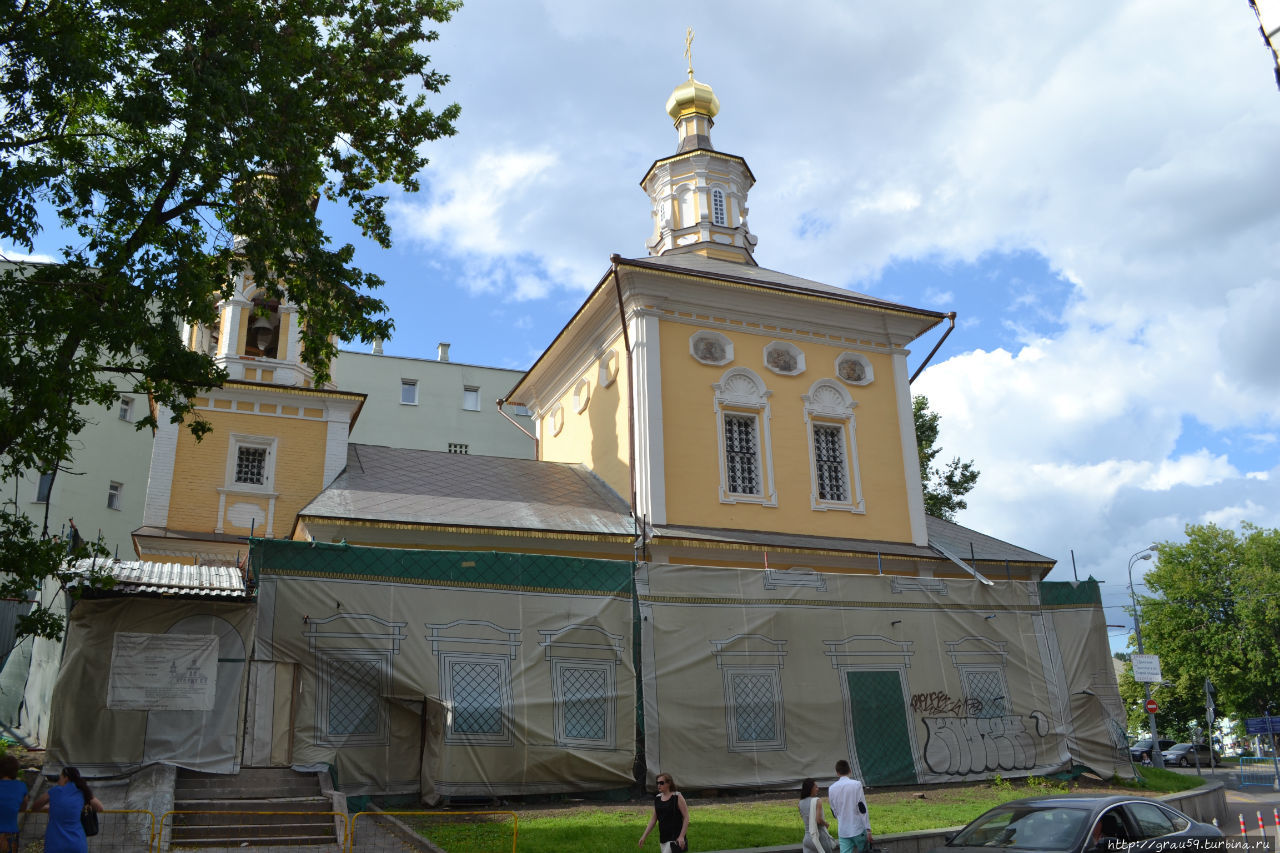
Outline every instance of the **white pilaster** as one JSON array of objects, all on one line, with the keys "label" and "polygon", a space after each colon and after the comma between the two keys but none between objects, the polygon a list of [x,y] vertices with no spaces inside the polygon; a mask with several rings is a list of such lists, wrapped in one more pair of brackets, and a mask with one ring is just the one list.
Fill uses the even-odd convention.
[{"label": "white pilaster", "polygon": [[324,460],[323,483],[327,489],[346,466],[351,416],[355,405],[345,402],[332,402],[328,405],[326,416],[327,423],[326,446]]},{"label": "white pilaster", "polygon": [[906,492],[911,534],[913,544],[923,546],[928,544],[928,540],[918,448],[915,433],[912,400],[905,351],[896,351],[892,357],[895,389],[896,393]]},{"label": "white pilaster", "polygon": [[665,487],[665,456],[664,451],[659,316],[645,312],[635,312],[630,321],[633,376],[629,379],[634,402],[637,514],[648,516],[651,525],[666,524]]}]

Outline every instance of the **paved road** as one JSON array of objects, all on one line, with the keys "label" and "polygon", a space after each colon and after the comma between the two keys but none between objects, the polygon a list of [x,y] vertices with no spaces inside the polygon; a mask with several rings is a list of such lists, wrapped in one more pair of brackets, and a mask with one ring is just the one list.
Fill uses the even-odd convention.
[{"label": "paved road", "polygon": [[[1254,838],[1259,836],[1258,815],[1260,811],[1266,830],[1266,837],[1272,840],[1274,848],[1280,851],[1280,845],[1275,844],[1276,834],[1274,810],[1280,809],[1280,792],[1269,786],[1250,785],[1241,787],[1238,763],[1227,763],[1213,769],[1203,768],[1199,771],[1201,775],[1223,781],[1225,785],[1228,811],[1230,818],[1228,825],[1220,828],[1228,835],[1241,836],[1239,816],[1243,815],[1248,836]],[[1177,772],[1194,776],[1198,771],[1194,768],[1170,768]]]}]

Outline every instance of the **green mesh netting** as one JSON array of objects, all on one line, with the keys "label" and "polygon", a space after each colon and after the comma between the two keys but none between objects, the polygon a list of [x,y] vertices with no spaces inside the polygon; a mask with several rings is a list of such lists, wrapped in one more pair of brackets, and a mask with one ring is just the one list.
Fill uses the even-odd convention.
[{"label": "green mesh netting", "polygon": [[1042,606],[1101,604],[1099,583],[1095,579],[1091,578],[1083,581],[1075,582],[1039,582],[1040,598]]},{"label": "green mesh netting", "polygon": [[289,574],[311,576],[354,577],[455,583],[467,585],[569,590],[583,592],[624,593],[630,590],[633,563],[624,561],[484,551],[434,551],[357,546],[284,540],[252,539],[251,544],[251,563],[256,581],[264,574]]}]

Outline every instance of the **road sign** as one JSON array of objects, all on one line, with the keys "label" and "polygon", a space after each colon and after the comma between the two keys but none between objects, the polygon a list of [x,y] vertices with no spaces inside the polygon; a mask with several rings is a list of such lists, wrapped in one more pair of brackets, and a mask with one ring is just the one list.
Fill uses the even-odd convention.
[{"label": "road sign", "polygon": [[1145,711],[1152,714],[1158,713],[1159,709],[1157,702],[1153,699],[1147,699],[1145,703]]},{"label": "road sign", "polygon": [[1246,731],[1249,734],[1260,734],[1275,733],[1280,734],[1280,717],[1255,717],[1245,719]]},{"label": "road sign", "polygon": [[1159,683],[1163,681],[1160,666],[1159,655],[1143,654],[1132,654],[1131,663],[1134,679],[1138,682]]}]

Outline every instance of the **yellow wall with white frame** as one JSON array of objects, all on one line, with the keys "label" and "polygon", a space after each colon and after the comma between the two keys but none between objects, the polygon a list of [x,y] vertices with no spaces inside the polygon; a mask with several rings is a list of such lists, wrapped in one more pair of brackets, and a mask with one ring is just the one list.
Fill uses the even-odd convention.
[{"label": "yellow wall with white frame", "polygon": [[[713,329],[733,342],[735,360],[723,366],[707,366],[690,356],[690,337],[704,327],[665,319],[660,323],[667,520],[672,524],[904,542],[912,541],[892,359],[887,347],[880,350],[827,339],[797,340],[765,328],[736,330]],[[777,497],[776,507],[747,502],[722,503],[719,438],[713,386],[733,367],[745,367],[757,373],[771,393],[769,398],[773,480]],[[852,413],[865,513],[812,509],[813,471],[803,397],[820,379],[835,379],[857,404]],[[774,340],[786,340],[805,353],[806,370],[796,376],[778,375],[764,365],[764,347]],[[849,350],[864,355],[872,366],[874,381],[863,386],[845,384],[836,377],[836,357]],[[766,490],[769,475],[761,468]],[[760,434],[762,457],[766,447]]]},{"label": "yellow wall with white frame", "polygon": [[[605,354],[590,360],[567,387],[562,395],[542,413],[539,437],[539,458],[545,461],[582,464],[588,467],[626,501],[630,501],[629,436],[627,403],[629,383],[622,340],[618,337],[608,347]],[[574,401],[574,389],[584,379],[590,389],[586,407],[580,413]],[[600,382],[600,364],[611,352],[613,381],[607,387]],[[554,424],[553,412],[558,404],[564,421],[558,432]]]},{"label": "yellow wall with white frame", "polygon": [[[271,491],[277,495],[273,519],[273,535],[288,536],[296,514],[319,493],[323,486],[323,464],[327,435],[327,422],[318,419],[255,414],[200,406],[200,412],[214,427],[199,443],[183,428],[175,454],[172,492],[167,525],[170,529],[209,532],[217,526],[220,488],[226,488],[231,435],[276,437],[275,456]],[[267,496],[239,493],[227,496],[227,506],[237,503],[250,503],[260,507],[265,519],[268,505]],[[250,531],[232,524],[224,518],[224,533],[246,536]],[[299,405],[287,407],[301,414],[311,407],[299,400]],[[318,418],[323,410],[312,410],[312,414]],[[255,532],[261,536],[265,532],[260,526]],[[222,398],[214,403],[230,402]]]}]

